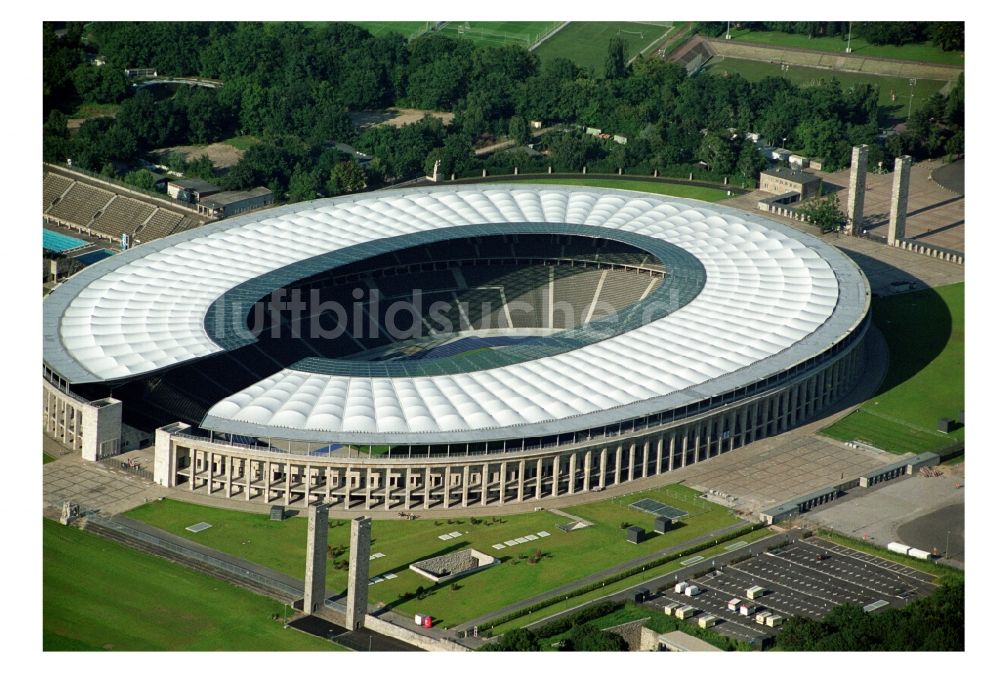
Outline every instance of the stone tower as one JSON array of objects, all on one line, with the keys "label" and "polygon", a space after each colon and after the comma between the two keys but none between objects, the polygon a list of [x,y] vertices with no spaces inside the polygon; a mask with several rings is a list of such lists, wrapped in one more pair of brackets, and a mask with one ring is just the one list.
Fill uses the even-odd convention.
[{"label": "stone tower", "polygon": [[864,198],[866,187],[866,181],[868,150],[867,144],[853,147],[848,198],[847,213],[848,218],[847,231],[848,235],[860,234],[861,227],[864,219]]},{"label": "stone tower", "polygon": [[329,521],[328,506],[324,504],[309,507],[304,598],[303,605],[303,612],[311,614],[322,608],[325,598],[326,561]]},{"label": "stone tower", "polygon": [[345,618],[348,629],[354,630],[364,627],[364,618],[367,613],[369,573],[369,561],[371,546],[371,532],[372,522],[369,517],[356,517],[351,523],[350,558],[348,576],[347,603]]},{"label": "stone tower", "polygon": [[895,162],[889,223],[887,235],[887,243],[891,246],[897,246],[899,241],[905,239],[905,230],[907,210],[909,180],[912,157],[905,155],[897,158]]}]

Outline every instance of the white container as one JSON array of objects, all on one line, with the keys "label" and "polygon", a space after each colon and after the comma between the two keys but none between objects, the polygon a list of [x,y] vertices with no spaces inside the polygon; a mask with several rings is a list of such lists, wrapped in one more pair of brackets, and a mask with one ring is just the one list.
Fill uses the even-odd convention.
[{"label": "white container", "polygon": [[766,590],[760,586],[753,586],[747,590],[746,595],[747,599],[753,600],[763,595]]},{"label": "white container", "polygon": [[685,581],[675,583],[674,589],[675,593],[684,593],[685,589],[688,587],[688,583]]},{"label": "white container", "polygon": [[910,548],[908,555],[915,558],[923,560],[928,560],[931,558],[931,554],[928,552],[914,548]]},{"label": "white container", "polygon": [[760,625],[764,625],[767,619],[771,616],[770,612],[765,611],[757,614],[755,618],[756,623]]},{"label": "white container", "polygon": [[897,553],[905,555],[909,555],[910,553],[911,547],[901,543],[895,542],[890,542],[887,546],[887,550]]},{"label": "white container", "polygon": [[739,608],[739,614],[742,616],[748,617],[752,614],[755,609],[753,605],[741,604]]},{"label": "white container", "polygon": [[698,624],[700,628],[708,628],[714,626],[718,621],[715,616],[708,615],[702,617],[698,619]]},{"label": "white container", "polygon": [[424,620],[424,615],[419,613],[414,615],[414,623],[418,626],[423,626]]},{"label": "white container", "polygon": [[784,618],[778,615],[771,615],[766,618],[766,625],[769,627],[777,627],[781,625]]},{"label": "white container", "polygon": [[731,612],[738,612],[739,608],[741,602],[739,598],[732,598],[727,603],[727,609]]},{"label": "white container", "polygon": [[684,594],[689,597],[697,596],[701,592],[700,588],[695,585],[690,585],[684,590]]}]

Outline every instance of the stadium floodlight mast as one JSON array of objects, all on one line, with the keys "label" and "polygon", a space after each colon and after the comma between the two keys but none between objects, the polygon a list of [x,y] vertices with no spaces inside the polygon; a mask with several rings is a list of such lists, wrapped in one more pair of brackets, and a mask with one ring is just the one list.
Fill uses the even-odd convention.
[{"label": "stadium floodlight mast", "polygon": [[851,49],[850,45],[851,37],[852,25],[850,21],[849,24],[849,32],[846,50],[844,51],[847,53],[851,53]]}]

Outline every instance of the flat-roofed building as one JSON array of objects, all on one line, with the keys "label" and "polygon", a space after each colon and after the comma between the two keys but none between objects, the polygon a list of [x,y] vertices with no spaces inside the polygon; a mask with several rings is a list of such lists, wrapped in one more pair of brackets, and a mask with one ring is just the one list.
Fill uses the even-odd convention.
[{"label": "flat-roofed building", "polygon": [[198,205],[198,213],[216,218],[224,218],[272,204],[274,200],[273,194],[268,188],[258,187],[247,191],[231,191],[221,192],[201,201]]},{"label": "flat-roofed building", "polygon": [[783,195],[794,192],[798,194],[798,198],[791,201],[801,201],[818,195],[823,181],[816,175],[800,170],[778,167],[778,168],[762,171],[760,175],[760,189],[778,195]]},{"label": "flat-roofed building", "polygon": [[171,198],[190,203],[197,204],[203,199],[209,196],[217,194],[221,192],[221,188],[201,179],[176,179],[167,182],[167,193]]}]

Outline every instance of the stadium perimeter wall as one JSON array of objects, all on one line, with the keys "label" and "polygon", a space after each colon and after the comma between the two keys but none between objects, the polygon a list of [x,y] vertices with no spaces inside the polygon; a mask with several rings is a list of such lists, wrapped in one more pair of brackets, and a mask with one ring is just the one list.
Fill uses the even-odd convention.
[{"label": "stadium perimeter wall", "polygon": [[457,509],[473,507],[495,507],[576,495],[664,473],[715,457],[761,438],[782,433],[821,413],[850,391],[864,369],[864,331],[859,331],[842,351],[803,374],[768,391],[681,420],[616,437],[605,437],[575,444],[528,450],[466,455],[380,458],[320,457],[220,442],[186,433],[189,427],[181,422],[156,430],[154,480],[162,486],[253,503],[305,506],[325,502],[336,510],[369,509]]}]

